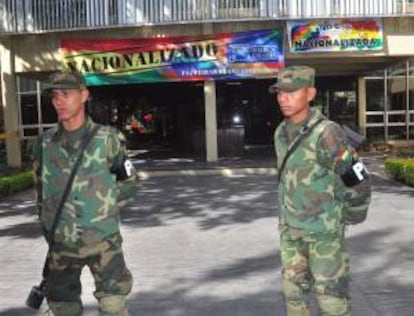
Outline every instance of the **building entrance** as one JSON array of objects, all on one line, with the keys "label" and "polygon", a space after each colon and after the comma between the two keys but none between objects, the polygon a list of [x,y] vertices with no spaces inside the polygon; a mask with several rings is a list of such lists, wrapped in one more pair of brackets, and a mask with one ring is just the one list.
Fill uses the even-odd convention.
[{"label": "building entrance", "polygon": [[[203,82],[198,82],[186,83],[167,83],[111,86],[91,87],[91,98],[89,104],[89,112],[95,120],[101,123],[114,125],[126,135],[128,148],[139,152],[140,157],[205,157],[205,127]],[[216,96],[218,157],[233,156],[246,156],[260,154],[273,154],[273,132],[283,118],[274,96],[269,94],[268,88],[275,80],[264,80],[220,81],[216,82]],[[332,120],[358,131],[357,88],[357,79],[353,77],[320,77],[315,80],[318,91],[314,105]]]},{"label": "building entrance", "polygon": [[[205,117],[204,82],[177,82],[175,83],[166,83],[89,87],[90,95],[88,110],[91,116],[98,122],[115,126],[126,135],[128,148],[137,151],[140,157],[168,158],[175,157],[205,157]],[[269,94],[268,87],[275,81],[273,79],[234,81],[216,81],[217,139],[219,157],[232,156],[254,157],[259,154],[273,155],[273,132],[283,118],[274,96]],[[318,77],[316,81],[318,92],[314,105],[332,119],[353,128],[357,127],[356,88],[356,77],[341,77],[334,80],[330,77]],[[40,94],[42,87],[40,83],[26,78],[19,78],[19,102],[21,106],[21,114],[22,128],[25,138],[33,137],[43,130],[56,124],[57,119],[48,97]]]},{"label": "building entrance", "polygon": [[[88,110],[91,116],[98,122],[115,126],[126,135],[128,148],[137,151],[141,157],[205,157],[205,131],[204,94],[202,82],[181,83],[165,83],[90,87],[91,96],[88,106]],[[226,81],[216,82],[216,97],[218,153],[220,157],[229,156],[240,156],[247,155],[257,148],[271,147],[273,143],[273,131],[282,118],[274,99],[268,92],[268,88],[273,80],[245,80],[236,82]]]},{"label": "building entrance", "polygon": [[203,83],[166,83],[110,86],[90,87],[91,97],[89,104],[89,112],[94,119],[100,123],[113,125],[123,132],[127,139],[127,147],[138,152],[141,157],[154,157],[158,158],[197,155],[201,153],[195,152],[192,135],[197,130],[204,130],[204,110]]},{"label": "building entrance", "polygon": [[258,154],[262,154],[268,150],[273,156],[273,134],[276,127],[282,119],[282,115],[277,105],[275,97],[269,94],[268,89],[275,80],[244,80],[242,81],[225,81],[216,83],[217,91],[217,112],[219,147],[219,154],[223,156],[229,155],[236,156],[242,155],[246,156]]}]

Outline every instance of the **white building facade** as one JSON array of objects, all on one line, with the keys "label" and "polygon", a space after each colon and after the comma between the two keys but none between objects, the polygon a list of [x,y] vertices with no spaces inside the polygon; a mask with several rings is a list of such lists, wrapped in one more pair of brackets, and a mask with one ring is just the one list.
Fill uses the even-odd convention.
[{"label": "white building facade", "polygon": [[[226,142],[233,132],[244,137],[245,142],[255,144],[267,143],[276,123],[272,121],[271,97],[264,91],[276,75],[278,67],[296,64],[305,64],[316,68],[318,96],[314,104],[332,119],[348,125],[362,133],[371,141],[404,142],[414,142],[414,1],[402,0],[0,0],[0,16],[1,88],[5,135],[15,133],[19,136],[6,138],[7,164],[19,166],[22,162],[23,143],[57,122],[50,108],[50,104],[40,92],[49,74],[66,66],[75,53],[97,56],[107,53],[113,48],[101,43],[131,42],[130,47],[123,45],[123,50],[132,51],[144,43],[149,47],[176,45],[181,41],[194,43],[221,43],[224,37],[239,38],[241,34],[253,34],[265,30],[277,30],[281,35],[280,42],[277,62],[273,58],[274,50],[263,44],[263,38],[258,38],[255,45],[251,39],[235,46],[232,58],[240,58],[237,68],[247,67],[246,76],[223,76],[217,68],[213,75],[184,78],[170,72],[177,68],[170,63],[164,73],[164,65],[157,64],[157,76],[131,74],[131,80],[112,81],[99,69],[97,58],[93,67],[76,64],[93,86],[94,93],[104,95],[103,101],[91,100],[95,108],[91,111],[107,113],[107,123],[113,123],[128,132],[135,128],[130,120],[131,114],[140,112],[148,123],[154,114],[157,118],[156,124],[140,130],[139,139],[145,142],[156,129],[158,139],[174,138],[176,144],[186,143],[208,161],[217,160],[226,150]],[[220,56],[221,45],[214,44],[216,56],[210,60],[203,60],[202,68],[209,64],[229,63],[229,53]],[[107,68],[122,67],[118,59],[99,59],[101,64],[106,60]],[[140,54],[133,56],[143,64],[147,61]],[[148,53],[149,48],[144,52],[155,64],[155,55]],[[69,49],[78,43],[84,43],[78,51]],[[198,64],[201,60],[191,60],[186,66]],[[237,125],[244,120],[242,135]],[[187,99],[180,99],[177,94],[189,95]],[[181,58],[191,58],[181,51]],[[268,130],[259,131],[265,125]]]}]

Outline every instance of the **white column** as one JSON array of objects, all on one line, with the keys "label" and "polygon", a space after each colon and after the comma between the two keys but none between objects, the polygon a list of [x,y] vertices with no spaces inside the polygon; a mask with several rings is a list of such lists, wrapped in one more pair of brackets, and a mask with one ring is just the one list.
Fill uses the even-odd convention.
[{"label": "white column", "polygon": [[359,76],[358,81],[358,127],[360,133],[361,131],[365,137],[366,135],[366,82],[365,78]]},{"label": "white column", "polygon": [[206,148],[206,159],[209,163],[209,161],[216,161],[218,158],[217,130],[216,95],[216,86],[215,81],[205,81],[204,84],[205,115],[205,126]]},{"label": "white column", "polygon": [[[0,43],[1,76],[1,98],[4,116],[4,125],[6,134],[14,133],[19,131],[19,112],[16,94],[16,80],[14,72],[14,56],[11,47],[10,41],[6,40]],[[12,136],[6,139],[7,165],[18,167],[21,166],[22,160],[21,154],[20,137]]]},{"label": "white column", "polygon": [[[205,130],[206,152],[206,161],[217,161],[218,159],[217,119],[216,102],[216,85],[215,81],[211,80],[212,81],[204,81],[204,97],[205,119]],[[214,31],[213,27],[211,23],[205,23],[203,26],[203,34],[212,34]]]}]

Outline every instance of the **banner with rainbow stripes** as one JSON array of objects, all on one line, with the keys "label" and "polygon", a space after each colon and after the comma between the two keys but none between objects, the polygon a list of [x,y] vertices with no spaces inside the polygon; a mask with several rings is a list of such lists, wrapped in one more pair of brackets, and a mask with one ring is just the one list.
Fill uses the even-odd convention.
[{"label": "banner with rainbow stripes", "polygon": [[196,36],[172,37],[113,39],[63,39],[60,44],[61,61],[63,69],[73,69],[82,73],[85,77],[88,85],[123,84],[169,81],[220,80],[274,77],[278,70],[284,66],[283,43],[283,29],[269,29],[235,33],[225,33]]},{"label": "banner with rainbow stripes", "polygon": [[295,53],[332,52],[346,51],[383,50],[383,34],[382,21],[379,19],[366,19],[362,20],[348,19],[335,19],[337,20],[315,21],[310,20],[304,21],[287,21],[288,36],[290,52]]}]

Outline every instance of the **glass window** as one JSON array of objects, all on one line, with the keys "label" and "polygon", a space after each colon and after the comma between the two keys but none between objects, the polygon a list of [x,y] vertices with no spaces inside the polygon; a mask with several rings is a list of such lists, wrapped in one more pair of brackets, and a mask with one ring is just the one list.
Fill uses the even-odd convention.
[{"label": "glass window", "polygon": [[391,139],[406,139],[407,137],[407,130],[406,126],[389,126],[388,129],[388,138]]},{"label": "glass window", "polygon": [[20,93],[31,92],[36,92],[37,88],[36,82],[37,81],[22,77],[18,77],[19,87],[19,91]]},{"label": "glass window", "polygon": [[38,128],[23,128],[23,136],[25,137],[29,137],[38,135]]},{"label": "glass window", "polygon": [[384,126],[380,127],[367,127],[366,132],[367,141],[370,142],[372,142],[385,139],[385,131]]},{"label": "glass window", "polygon": [[410,110],[414,110],[414,76],[412,76],[408,78],[408,84],[409,94],[408,107]]},{"label": "glass window", "polygon": [[404,61],[390,66],[387,70],[387,75],[390,79],[390,77],[399,76],[405,76],[407,71],[406,69],[408,61]]},{"label": "glass window", "polygon": [[374,115],[367,115],[366,120],[367,123],[383,123],[384,121],[384,114],[376,114]]},{"label": "glass window", "polygon": [[279,123],[282,117],[274,97],[268,95],[268,88],[272,81],[266,80],[245,80],[241,82],[237,81],[221,82],[217,84],[217,123],[219,129],[223,129],[244,128],[244,140],[246,145],[267,145],[273,143],[273,133],[275,128]]},{"label": "glass window", "polygon": [[[51,103],[51,97],[41,94],[42,85],[44,88],[44,83],[39,84],[39,81],[34,80],[22,77],[18,77],[18,97],[21,116],[21,127],[24,137],[30,137],[36,135],[47,126],[51,126],[57,122],[57,115]],[[41,100],[39,105],[39,98],[41,95]]]},{"label": "glass window", "polygon": [[406,76],[393,76],[387,80],[388,88],[387,90],[388,94],[389,108],[387,109],[391,111],[394,110],[406,110],[406,93],[407,89],[406,80]]},{"label": "glass window", "polygon": [[366,102],[367,108],[366,106],[367,111],[384,111],[384,79],[368,79],[366,82],[366,95],[367,99]]},{"label": "glass window", "polygon": [[37,99],[36,94],[28,94],[26,95],[21,95],[20,97],[21,103],[22,123],[23,125],[27,125],[38,124],[38,116]]},{"label": "glass window", "polygon": [[53,107],[50,97],[42,95],[41,108],[42,118],[42,124],[47,124],[56,123],[58,119],[57,120],[57,116],[56,112]]},{"label": "glass window", "polygon": [[[366,77],[366,96],[367,111],[366,115],[367,129],[367,138],[378,139],[378,135],[383,136],[388,139],[413,139],[411,123],[413,124],[414,114],[407,113],[407,108],[410,112],[414,110],[414,58],[394,65],[385,70],[382,78]],[[381,131],[379,126],[381,123],[384,125]],[[384,87],[386,90],[386,97],[384,97]],[[379,113],[373,113],[373,111],[379,111]],[[387,114],[387,120],[383,119]]]},{"label": "glass window", "polygon": [[405,123],[406,119],[406,117],[405,113],[403,114],[398,114],[388,113],[388,122],[391,123]]},{"label": "glass window", "polygon": [[410,76],[414,76],[414,59],[410,59],[408,62],[408,75]]},{"label": "glass window", "polygon": [[356,101],[356,91],[334,91],[331,94],[331,98],[329,104],[329,118],[341,124],[347,124],[345,125],[356,127],[357,116]]},{"label": "glass window", "polygon": [[218,8],[224,8],[222,9],[229,8],[251,8],[258,7],[258,0],[237,0],[239,1],[234,0],[232,1],[218,1]]}]

